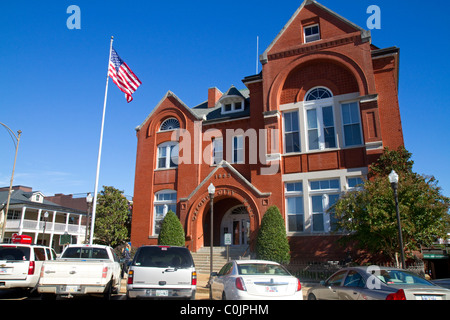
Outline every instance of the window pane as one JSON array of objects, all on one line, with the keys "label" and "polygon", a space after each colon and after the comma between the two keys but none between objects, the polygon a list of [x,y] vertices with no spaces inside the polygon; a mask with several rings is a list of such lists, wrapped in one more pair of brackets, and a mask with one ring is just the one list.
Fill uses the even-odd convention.
[{"label": "window pane", "polygon": [[334,125],[333,112],[332,107],[324,107],[323,109],[322,107],[323,118],[323,122],[325,127],[334,127]]},{"label": "window pane", "polygon": [[287,198],[287,208],[288,214],[303,214],[303,197],[291,197]]},{"label": "window pane", "polygon": [[317,122],[317,114],[316,109],[310,109],[312,110],[308,110],[307,113],[308,129],[315,129],[318,127]]},{"label": "window pane", "polygon": [[302,183],[300,182],[296,182],[294,183],[286,183],[286,191],[289,192],[302,192]]},{"label": "window pane", "polygon": [[325,148],[335,148],[336,146],[335,132],[334,127],[330,127],[328,128],[324,128],[324,132]]},{"label": "window pane", "polygon": [[288,218],[288,229],[290,232],[303,231],[303,215],[289,215]]},{"label": "window pane", "polygon": [[358,145],[362,144],[362,139],[361,135],[360,124],[356,124],[352,125],[344,125],[344,129],[345,145],[348,146]]},{"label": "window pane", "polygon": [[321,213],[323,212],[323,208],[322,195],[318,196],[313,196],[312,199],[312,212],[315,213]]},{"label": "window pane", "polygon": [[309,149],[312,150],[318,150],[319,148],[319,141],[318,130],[316,129],[312,129],[314,130],[308,130],[308,135]]},{"label": "window pane", "polygon": [[313,231],[324,231],[324,223],[323,214],[313,214]]}]

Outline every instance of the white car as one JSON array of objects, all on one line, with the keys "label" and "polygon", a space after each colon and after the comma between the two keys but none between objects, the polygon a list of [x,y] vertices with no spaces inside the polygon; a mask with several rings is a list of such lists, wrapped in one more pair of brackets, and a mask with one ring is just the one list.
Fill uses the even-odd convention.
[{"label": "white car", "polygon": [[303,300],[302,288],[299,279],[293,276],[282,266],[275,262],[260,260],[234,260],[224,265],[219,273],[213,273],[210,282],[212,290],[212,298],[218,300],[269,300],[273,299],[280,300]]},{"label": "white car", "polygon": [[40,275],[42,266],[45,261],[56,259],[56,254],[53,249],[45,246],[31,244],[31,238],[27,241],[20,241],[25,236],[18,236],[19,241],[9,244],[0,244],[0,290],[5,289],[21,288],[32,291],[36,290]]}]

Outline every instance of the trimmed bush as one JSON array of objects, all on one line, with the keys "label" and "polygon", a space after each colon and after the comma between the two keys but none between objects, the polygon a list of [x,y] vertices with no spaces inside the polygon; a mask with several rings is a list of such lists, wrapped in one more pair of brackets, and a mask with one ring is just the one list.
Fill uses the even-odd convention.
[{"label": "trimmed bush", "polygon": [[166,215],[162,223],[160,231],[158,238],[158,244],[161,245],[180,246],[185,247],[185,235],[183,227],[180,221],[175,213],[170,210]]},{"label": "trimmed bush", "polygon": [[269,260],[284,264],[290,263],[290,248],[286,233],[285,224],[284,220],[279,210],[276,206],[271,206],[266,212],[262,219],[261,226],[258,233],[256,244],[256,255],[258,259]]}]

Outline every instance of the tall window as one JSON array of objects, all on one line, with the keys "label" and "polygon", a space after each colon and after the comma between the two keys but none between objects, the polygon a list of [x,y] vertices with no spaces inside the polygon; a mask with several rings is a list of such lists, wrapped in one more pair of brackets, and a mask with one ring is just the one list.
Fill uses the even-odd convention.
[{"label": "tall window", "polygon": [[177,196],[177,192],[173,190],[165,190],[156,193],[154,203],[154,223],[153,234],[158,235],[160,231],[162,222],[166,214],[170,211],[176,213]]},{"label": "tall window", "polygon": [[353,103],[342,104],[342,117],[343,121],[344,137],[345,145],[347,146],[362,145],[362,139],[361,124],[360,119],[359,106],[357,102],[351,102]]},{"label": "tall window", "polygon": [[300,146],[299,118],[298,110],[293,112],[288,112],[284,113],[284,121],[285,143],[285,153],[293,153],[301,151]]},{"label": "tall window", "polygon": [[235,163],[244,163],[244,148],[243,150],[244,144],[244,137],[242,136],[236,136],[234,137],[233,138],[233,157],[232,162]]},{"label": "tall window", "polygon": [[288,219],[288,232],[302,232],[304,229],[304,218],[303,195],[303,191],[302,182],[295,182],[291,183],[285,183],[285,189],[286,207]]},{"label": "tall window", "polygon": [[312,216],[312,232],[325,232],[334,231],[336,228],[336,220],[333,213],[327,213],[327,210],[336,203],[339,198],[340,186],[340,179],[329,179],[331,180],[311,181],[310,184],[311,212]]},{"label": "tall window", "polygon": [[157,163],[157,168],[159,169],[170,168],[174,168],[178,167],[178,154],[179,150],[178,143],[174,142],[167,142],[158,146]]},{"label": "tall window", "polygon": [[223,159],[223,138],[214,138],[212,141],[212,145],[213,151],[212,149],[213,164],[219,164]]},{"label": "tall window", "polygon": [[307,93],[305,105],[307,124],[307,137],[309,150],[321,150],[329,148],[336,148],[336,134],[335,130],[333,106],[332,94],[328,89],[322,88],[316,88]]}]

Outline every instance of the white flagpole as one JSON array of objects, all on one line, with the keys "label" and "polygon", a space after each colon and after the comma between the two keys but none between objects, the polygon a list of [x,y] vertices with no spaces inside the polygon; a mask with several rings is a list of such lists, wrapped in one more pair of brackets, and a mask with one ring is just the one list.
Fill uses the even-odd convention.
[{"label": "white flagpole", "polygon": [[100,169],[101,155],[103,139],[103,135],[105,118],[107,98],[109,78],[109,65],[111,58],[112,47],[113,41],[113,37],[111,37],[108,63],[106,84],[104,100],[103,112],[101,128],[99,148],[98,155],[97,167],[95,184],[94,195],[91,223],[91,227],[89,243],[92,245],[94,236],[95,218],[96,214],[97,200],[98,191],[99,173]]}]

